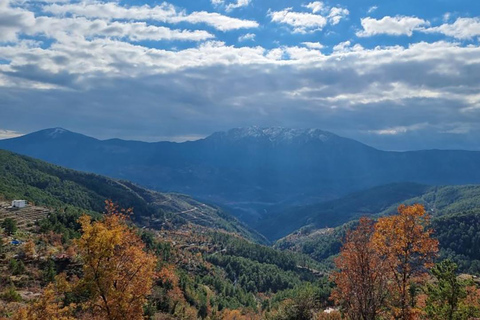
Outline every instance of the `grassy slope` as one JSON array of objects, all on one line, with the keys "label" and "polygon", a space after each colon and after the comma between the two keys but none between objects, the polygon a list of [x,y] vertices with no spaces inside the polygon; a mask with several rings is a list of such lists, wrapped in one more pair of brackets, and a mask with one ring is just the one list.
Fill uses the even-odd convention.
[{"label": "grassy slope", "polygon": [[125,181],[120,181],[97,175],[84,173],[49,164],[42,161],[0,150],[0,195],[6,199],[21,198],[37,204],[52,207],[64,207],[69,206],[93,212],[103,212],[104,199],[111,199],[126,208],[133,207],[135,214],[135,220],[142,225],[160,226],[167,221],[171,225],[191,223],[237,233],[247,238],[263,241],[261,236],[251,231],[237,220],[218,208],[206,205],[184,195],[176,194],[166,194],[148,190]]}]

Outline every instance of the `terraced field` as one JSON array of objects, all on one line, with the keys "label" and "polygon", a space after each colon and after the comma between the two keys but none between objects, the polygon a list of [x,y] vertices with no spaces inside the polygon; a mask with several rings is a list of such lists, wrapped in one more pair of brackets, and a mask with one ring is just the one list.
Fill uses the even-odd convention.
[{"label": "terraced field", "polygon": [[13,209],[9,207],[11,203],[7,202],[0,202],[0,223],[7,218],[11,218],[15,220],[19,229],[30,231],[35,228],[35,222],[45,217],[51,211],[44,207],[32,206],[28,206],[24,208],[18,209],[19,208]]}]

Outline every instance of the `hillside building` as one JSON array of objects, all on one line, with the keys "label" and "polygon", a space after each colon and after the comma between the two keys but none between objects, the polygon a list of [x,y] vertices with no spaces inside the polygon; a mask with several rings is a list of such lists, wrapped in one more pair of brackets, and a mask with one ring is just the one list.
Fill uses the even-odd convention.
[{"label": "hillside building", "polygon": [[13,200],[12,203],[12,207],[15,208],[22,208],[26,207],[27,203],[26,200]]}]

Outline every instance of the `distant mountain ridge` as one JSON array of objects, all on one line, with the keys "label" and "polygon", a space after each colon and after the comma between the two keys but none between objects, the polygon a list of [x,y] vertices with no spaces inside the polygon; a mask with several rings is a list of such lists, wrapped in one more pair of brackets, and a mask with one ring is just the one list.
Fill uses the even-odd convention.
[{"label": "distant mountain ridge", "polygon": [[226,132],[215,133],[204,139],[182,143],[164,142],[151,143],[116,139],[100,140],[58,128],[44,130],[20,137],[0,141],[0,148],[9,150],[75,169],[132,181],[148,188],[166,192],[181,192],[230,208],[238,217],[251,224],[263,218],[273,205],[302,205],[335,199],[350,193],[381,185],[400,182],[411,182],[430,185],[480,184],[480,152],[447,150],[435,150],[400,152],[381,151],[354,140],[341,137],[329,132],[314,129],[265,128],[251,127],[233,129]]},{"label": "distant mountain ridge", "polygon": [[332,139],[341,138],[332,133],[320,130],[321,129],[292,129],[279,127],[263,128],[252,126],[254,127],[240,128],[235,128],[225,132],[217,132],[206,138],[211,140],[218,139],[223,139],[229,141],[237,141],[245,139],[260,139],[274,143],[282,143],[306,142],[316,140],[326,142]]}]

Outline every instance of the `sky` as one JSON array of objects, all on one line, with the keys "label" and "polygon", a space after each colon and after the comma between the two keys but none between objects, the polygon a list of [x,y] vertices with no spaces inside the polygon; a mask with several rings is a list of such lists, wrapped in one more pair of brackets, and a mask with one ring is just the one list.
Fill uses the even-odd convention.
[{"label": "sky", "polygon": [[217,131],[250,126],[270,127],[317,128],[355,139],[384,150],[453,149],[480,150],[480,0],[349,0],[327,1],[269,0],[200,0],[152,1],[0,0],[0,138],[8,138],[50,127],[61,127],[101,139],[114,138],[149,141],[181,141],[199,139]]}]

